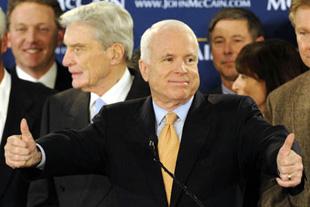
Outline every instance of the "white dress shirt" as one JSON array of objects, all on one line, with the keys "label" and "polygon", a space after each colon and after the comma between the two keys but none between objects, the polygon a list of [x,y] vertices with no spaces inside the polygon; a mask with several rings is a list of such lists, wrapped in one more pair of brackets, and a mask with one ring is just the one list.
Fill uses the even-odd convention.
[{"label": "white dress shirt", "polygon": [[[103,95],[100,98],[107,104],[111,104],[124,101],[126,98],[132,85],[134,77],[132,76],[131,75],[128,69],[127,67],[123,75],[119,81],[110,89]],[[91,93],[89,108],[90,112],[90,123],[95,114],[96,109],[95,106],[95,102],[99,97],[96,93]],[[38,144],[37,144],[42,154],[42,158],[40,163],[37,166],[37,168],[42,170],[44,168],[46,160],[46,156],[43,148]]]},{"label": "white dress shirt", "polygon": [[21,79],[26,80],[32,82],[39,82],[48,87],[54,89],[56,80],[57,72],[57,67],[56,62],[54,62],[50,69],[44,74],[41,78],[37,79],[33,77],[24,71],[18,66],[16,66],[16,70],[17,76]]},{"label": "white dress shirt", "polygon": [[3,133],[3,132],[6,120],[8,110],[9,100],[11,88],[11,77],[9,73],[4,69],[4,76],[1,82],[0,83],[0,142],[1,144]]},{"label": "white dress shirt", "polygon": [[99,98],[100,98],[107,104],[111,104],[119,102],[125,101],[126,98],[129,92],[133,82],[134,77],[130,74],[129,70],[126,67],[126,69],[120,80],[111,88],[104,94],[100,97],[96,94],[95,93],[91,93],[89,108],[90,112],[90,120],[95,116],[95,112],[96,110],[95,105],[95,101]]},{"label": "white dress shirt", "polygon": [[[177,118],[175,122],[174,121],[174,126],[179,139],[181,140],[182,136],[183,127],[189,110],[191,106],[193,99],[193,97],[191,97],[187,102],[182,105],[178,107],[174,110],[173,111],[177,116]],[[164,109],[160,107],[153,101],[153,105],[156,121],[156,133],[158,138],[161,131],[165,125],[165,117],[168,112]]]},{"label": "white dress shirt", "polygon": [[221,84],[223,94],[231,94],[235,95],[236,93],[233,91],[229,89],[222,84],[222,86]]}]

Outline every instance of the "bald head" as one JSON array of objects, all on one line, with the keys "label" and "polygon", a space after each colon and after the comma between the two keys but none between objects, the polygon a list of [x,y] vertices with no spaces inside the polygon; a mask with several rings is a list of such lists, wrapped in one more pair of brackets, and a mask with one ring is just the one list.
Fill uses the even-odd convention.
[{"label": "bald head", "polygon": [[157,105],[168,111],[170,111],[188,101],[194,95],[197,90],[199,85],[198,62],[198,44],[196,36],[193,32],[185,23],[175,20],[165,20],[155,24],[144,33],[141,40],[141,57],[139,62],[139,66],[142,76],[149,84],[151,91],[152,98]]},{"label": "bald head", "polygon": [[139,58],[145,62],[149,62],[152,55],[152,48],[158,46],[156,43],[157,42],[167,41],[171,41],[171,37],[170,39],[169,36],[184,35],[193,39],[197,46],[197,55],[198,53],[198,42],[196,36],[190,27],[184,23],[180,21],[176,20],[164,20],[154,24],[149,28],[145,31],[141,38],[140,46],[141,52],[141,58]]}]

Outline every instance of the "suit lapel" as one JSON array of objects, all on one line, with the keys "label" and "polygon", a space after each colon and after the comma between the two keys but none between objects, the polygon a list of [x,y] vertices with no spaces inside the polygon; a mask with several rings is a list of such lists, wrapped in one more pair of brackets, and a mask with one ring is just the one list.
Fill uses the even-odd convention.
[{"label": "suit lapel", "polygon": [[[22,118],[26,116],[26,114],[30,113],[31,115],[31,107],[33,103],[31,99],[29,99],[27,92],[25,92],[21,93],[21,91],[20,87],[23,87],[21,86],[19,81],[12,77],[12,83],[9,101],[7,116],[4,129],[2,143],[1,141],[1,146],[4,146],[7,137],[13,134],[19,134],[20,132],[19,126],[21,119]],[[32,118],[30,115],[30,120],[27,119],[28,125],[31,126],[32,124]],[[3,154],[1,153],[0,157]],[[2,147],[1,150],[3,149]]]},{"label": "suit lapel", "polygon": [[[197,93],[194,100],[186,119],[183,130],[182,139],[180,145],[176,167],[175,176],[181,183],[186,184],[195,164],[203,146],[203,150],[208,150],[208,143],[212,140],[209,138],[207,139],[209,133],[211,128],[212,128],[210,104],[206,102],[208,101],[199,93]],[[171,206],[175,206],[179,199],[182,193],[182,189],[174,182],[171,201]],[[187,186],[190,192],[191,186]]]},{"label": "suit lapel", "polygon": [[4,146],[7,140],[7,137],[14,134],[20,134],[20,130],[19,123],[23,117],[27,118],[28,124],[30,128],[33,124],[34,117],[31,114],[31,108],[33,103],[27,96],[29,95],[22,93],[20,87],[22,87],[19,81],[12,77],[12,82],[10,95],[9,99],[9,103],[7,117],[5,124],[1,143],[0,154],[0,161],[1,165],[0,172],[1,170],[0,189],[0,196],[1,198],[11,180],[11,178],[15,171],[7,166],[5,165],[4,150]]},{"label": "suit lapel", "polygon": [[69,128],[74,128],[78,129],[86,126],[90,123],[89,120],[90,115],[89,112],[90,93],[79,91],[79,92],[73,95],[71,101],[67,102],[67,105],[63,107],[65,108],[63,109],[68,109],[67,112],[67,118],[69,119],[67,123],[70,123],[70,126],[65,126]]},{"label": "suit lapel", "polygon": [[[152,100],[149,96],[144,103],[142,108],[136,120],[136,125],[135,129],[137,130],[136,134],[140,134],[143,136],[136,139],[137,144],[142,144],[142,147],[146,148],[145,157],[140,159],[141,165],[144,169],[146,179],[150,188],[153,193],[153,198],[157,201],[155,202],[161,204],[158,206],[167,206],[166,196],[164,188],[160,166],[154,161],[154,157],[152,149],[149,145],[150,141],[154,142],[155,146],[157,146],[157,137],[155,131],[155,117],[152,104]],[[157,158],[158,160],[158,156],[156,154]]]}]

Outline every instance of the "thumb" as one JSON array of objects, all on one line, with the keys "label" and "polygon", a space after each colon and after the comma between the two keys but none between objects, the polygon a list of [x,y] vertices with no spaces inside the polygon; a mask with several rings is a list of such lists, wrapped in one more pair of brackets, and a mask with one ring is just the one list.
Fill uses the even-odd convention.
[{"label": "thumb", "polygon": [[283,155],[289,155],[290,152],[294,142],[295,136],[293,133],[290,133],[286,138],[286,139],[280,150],[280,153]]},{"label": "thumb", "polygon": [[21,136],[23,141],[28,142],[33,141],[33,138],[28,126],[27,122],[25,118],[24,117],[21,121],[20,126]]}]

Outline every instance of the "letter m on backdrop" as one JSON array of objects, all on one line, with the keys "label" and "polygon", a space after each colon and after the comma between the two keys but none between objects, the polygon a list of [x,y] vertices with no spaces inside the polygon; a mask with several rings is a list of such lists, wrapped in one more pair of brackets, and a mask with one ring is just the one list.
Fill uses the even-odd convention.
[{"label": "letter m on backdrop", "polygon": [[280,10],[284,11],[288,9],[289,8],[291,4],[291,0],[268,0],[267,9],[268,11],[273,10]]}]

